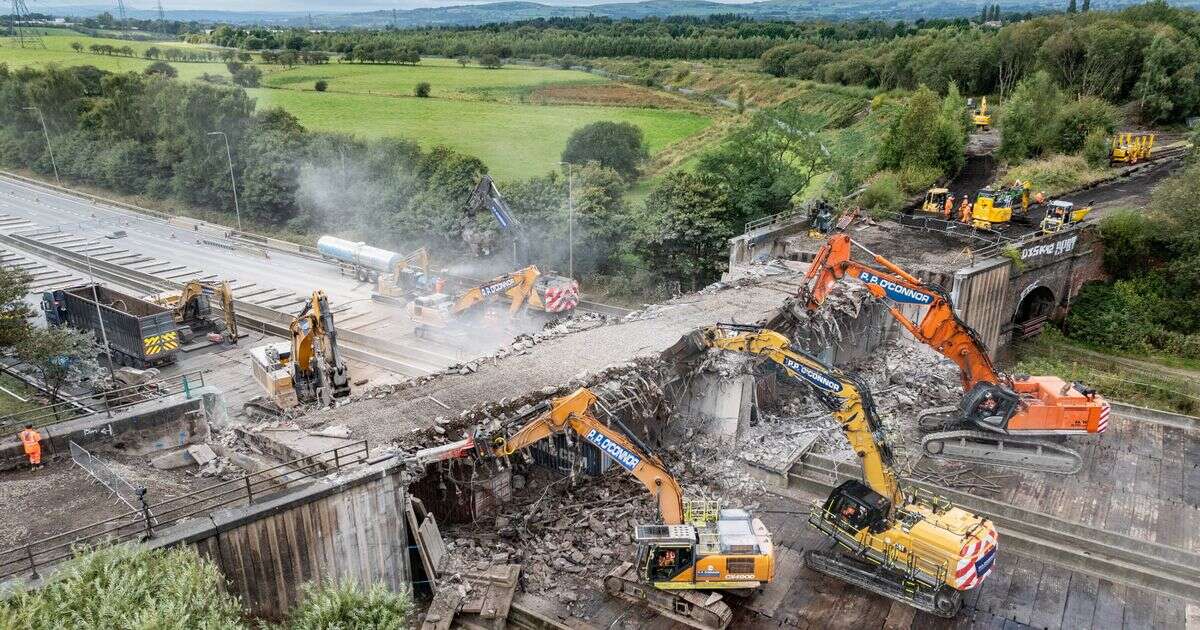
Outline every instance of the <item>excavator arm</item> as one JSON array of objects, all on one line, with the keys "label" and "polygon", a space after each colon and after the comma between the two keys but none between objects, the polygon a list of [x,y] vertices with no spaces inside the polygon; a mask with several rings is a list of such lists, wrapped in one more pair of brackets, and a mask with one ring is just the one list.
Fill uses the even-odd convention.
[{"label": "excavator arm", "polygon": [[528,258],[528,238],[524,225],[513,213],[501,194],[493,179],[488,175],[484,175],[472,193],[469,204],[472,214],[486,208],[493,216],[502,230],[509,232],[512,237],[514,252],[514,263],[518,265],[527,264]]},{"label": "excavator arm", "polygon": [[[948,358],[958,366],[964,390],[969,391],[978,383],[1001,384],[1005,380],[995,368],[976,331],[958,317],[944,291],[939,287],[927,285],[888,260],[855,243],[845,234],[834,234],[817,254],[807,273],[805,282],[808,286],[807,309],[814,310],[824,301],[838,280],[848,276],[863,282],[874,297],[883,299],[892,317],[916,338]],[[897,303],[929,307],[918,323],[914,322],[899,309]],[[883,270],[871,267],[853,260],[851,246],[863,248]]]},{"label": "excavator arm", "polygon": [[228,281],[222,281],[218,290],[220,298],[222,310],[226,324],[227,330],[231,343],[236,344],[239,336],[235,310],[233,293],[230,285]]},{"label": "excavator arm", "polygon": [[674,348],[668,351],[674,360],[686,360],[687,355],[710,348],[761,356],[775,363],[792,379],[812,386],[819,394],[843,429],[848,440],[861,461],[864,479],[872,490],[890,499],[893,509],[906,503],[894,469],[894,456],[883,434],[883,425],[877,414],[869,391],[853,376],[828,366],[817,359],[793,347],[787,337],[780,333],[756,325],[718,324],[694,332],[684,339],[691,352]]},{"label": "excavator arm", "polygon": [[535,289],[535,285],[541,274],[537,267],[530,266],[494,279],[482,285],[470,289],[459,296],[450,310],[451,316],[456,316],[485,301],[492,296],[501,293],[505,294],[510,301],[509,316],[515,316],[526,303],[543,309],[542,301]]},{"label": "excavator arm", "polygon": [[587,388],[581,388],[569,395],[549,401],[548,408],[536,410],[530,414],[533,418],[512,434],[499,433],[475,439],[476,450],[493,457],[508,457],[520,450],[550,437],[569,431],[579,435],[637,478],[656,499],[664,524],[683,524],[684,511],[681,487],[657,457],[646,453],[621,433],[600,422],[590,411],[597,397]]}]

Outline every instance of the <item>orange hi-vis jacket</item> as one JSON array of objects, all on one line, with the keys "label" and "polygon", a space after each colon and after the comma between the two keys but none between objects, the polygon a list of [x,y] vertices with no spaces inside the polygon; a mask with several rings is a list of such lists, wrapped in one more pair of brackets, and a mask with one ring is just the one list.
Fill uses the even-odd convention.
[{"label": "orange hi-vis jacket", "polygon": [[23,446],[25,454],[40,450],[40,445],[41,435],[35,430],[27,429],[20,432],[19,436]]}]

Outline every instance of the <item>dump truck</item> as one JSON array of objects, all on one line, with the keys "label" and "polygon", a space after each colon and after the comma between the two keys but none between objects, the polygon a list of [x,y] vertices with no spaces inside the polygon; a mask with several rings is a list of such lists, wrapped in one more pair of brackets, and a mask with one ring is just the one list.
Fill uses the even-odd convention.
[{"label": "dump truck", "polygon": [[180,350],[180,335],[171,309],[103,286],[89,284],[44,292],[41,306],[48,324],[54,326],[68,325],[79,330],[92,331],[99,342],[107,337],[109,353],[114,363],[143,369],[174,363]]}]

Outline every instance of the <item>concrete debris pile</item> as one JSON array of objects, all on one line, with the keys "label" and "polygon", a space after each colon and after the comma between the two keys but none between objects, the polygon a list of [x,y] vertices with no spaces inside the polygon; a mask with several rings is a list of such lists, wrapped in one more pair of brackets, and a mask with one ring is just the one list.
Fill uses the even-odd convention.
[{"label": "concrete debris pile", "polygon": [[738,268],[738,274],[736,278],[725,279],[713,283],[701,289],[698,293],[702,295],[710,294],[728,288],[736,288],[752,284],[766,277],[788,274],[794,272],[781,259],[772,259],[768,261],[755,261]]},{"label": "concrete debris pile", "polygon": [[898,453],[919,456],[920,430],[916,423],[917,414],[924,409],[958,404],[962,396],[958,367],[927,346],[908,340],[893,340],[878,349],[874,357],[856,362],[855,367],[872,392],[889,439]]},{"label": "concrete debris pile", "polygon": [[539,478],[516,494],[497,516],[471,525],[455,527],[446,538],[451,570],[458,573],[486,571],[492,565],[516,562],[524,565],[523,576],[525,591],[552,599],[568,607],[572,615],[587,619],[586,600],[604,597],[601,582],[603,575],[623,561],[634,558],[635,548],[632,535],[636,524],[657,522],[654,503],[645,488],[618,469],[572,486],[568,477],[555,478],[539,470]]}]

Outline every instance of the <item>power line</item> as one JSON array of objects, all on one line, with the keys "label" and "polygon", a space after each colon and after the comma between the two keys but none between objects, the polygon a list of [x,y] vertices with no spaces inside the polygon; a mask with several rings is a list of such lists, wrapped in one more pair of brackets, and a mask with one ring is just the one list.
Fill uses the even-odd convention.
[{"label": "power line", "polygon": [[9,28],[9,33],[19,48],[46,48],[36,27],[31,27],[32,19],[28,8],[24,0],[13,0]]},{"label": "power line", "polygon": [[119,17],[119,21],[124,29],[128,30],[128,20],[125,5],[123,0],[117,0],[117,5]]}]

